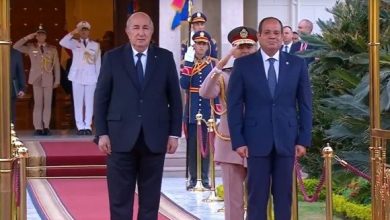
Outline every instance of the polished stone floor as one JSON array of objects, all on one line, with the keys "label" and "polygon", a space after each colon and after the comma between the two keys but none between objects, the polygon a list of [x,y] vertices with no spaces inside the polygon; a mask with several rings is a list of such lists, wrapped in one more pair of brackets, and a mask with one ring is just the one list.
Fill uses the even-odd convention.
[{"label": "polished stone floor", "polygon": [[[184,209],[191,213],[195,216],[202,220],[224,220],[224,213],[217,211],[223,207],[223,202],[206,202],[202,200],[207,199],[210,194],[208,191],[204,192],[190,192],[185,189],[186,183],[185,178],[164,178],[162,186],[162,192],[168,197]],[[29,195],[28,194],[27,201],[27,210],[28,220],[41,220],[33,204]],[[221,180],[220,178],[217,178],[215,183],[220,184]]]}]

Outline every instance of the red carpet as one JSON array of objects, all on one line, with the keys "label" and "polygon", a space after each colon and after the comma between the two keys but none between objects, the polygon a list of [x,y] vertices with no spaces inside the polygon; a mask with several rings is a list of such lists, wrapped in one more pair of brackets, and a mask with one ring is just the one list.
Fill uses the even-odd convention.
[{"label": "red carpet", "polygon": [[106,157],[93,142],[83,142],[77,141],[73,142],[69,141],[62,142],[39,142],[33,141],[25,143],[29,150],[30,155],[28,165],[30,168],[29,176],[46,176],[50,177],[67,176],[106,176]]},{"label": "red carpet", "polygon": [[[29,192],[36,208],[42,219],[64,219],[97,220],[105,220],[109,219],[109,209],[106,179],[51,179],[47,180],[43,179],[30,179],[28,183]],[[134,218],[135,220],[138,212],[138,199],[136,195],[134,203]],[[158,220],[167,220],[172,219],[161,213],[159,213]],[[161,207],[168,201],[170,201],[163,197],[161,199]],[[179,208],[174,212],[181,212]],[[175,220],[180,218],[171,218]]]}]

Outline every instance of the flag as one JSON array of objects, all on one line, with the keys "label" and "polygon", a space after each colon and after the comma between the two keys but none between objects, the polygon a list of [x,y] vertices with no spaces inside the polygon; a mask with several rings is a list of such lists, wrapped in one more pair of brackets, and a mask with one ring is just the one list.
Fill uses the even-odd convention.
[{"label": "flag", "polygon": [[128,16],[132,15],[135,12],[139,11],[139,5],[138,0],[130,0],[129,4],[128,5],[127,12]]},{"label": "flag", "polygon": [[181,21],[183,21],[187,20],[188,16],[188,8],[189,0],[173,0],[172,5],[171,3],[172,7],[176,10],[176,13],[174,17],[172,22],[171,29],[173,30],[180,25]]},{"label": "flag", "polygon": [[173,0],[171,4],[172,7],[177,11],[181,11],[184,5],[185,1],[186,0]]}]

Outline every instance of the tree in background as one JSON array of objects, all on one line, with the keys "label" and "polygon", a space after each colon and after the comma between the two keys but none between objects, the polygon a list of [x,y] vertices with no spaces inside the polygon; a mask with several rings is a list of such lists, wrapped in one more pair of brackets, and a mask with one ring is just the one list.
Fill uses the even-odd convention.
[{"label": "tree in background", "polygon": [[[338,1],[335,6],[327,11],[333,15],[333,20],[327,21],[318,20],[317,23],[322,31],[322,35],[306,36],[301,37],[310,44],[316,46],[317,50],[308,50],[299,55],[304,56],[313,56],[319,58],[310,67],[310,71],[314,94],[313,101],[314,118],[313,139],[313,147],[308,150],[308,155],[301,161],[309,174],[317,176],[321,173],[322,165],[321,151],[326,142],[330,142],[336,154],[341,156],[350,163],[367,172],[369,167],[369,127],[370,123],[368,94],[369,90],[369,67],[368,44],[369,40],[368,25],[368,1],[356,0]],[[382,128],[390,129],[390,26],[390,0],[381,0],[380,26],[381,47],[380,51],[381,97]]]}]

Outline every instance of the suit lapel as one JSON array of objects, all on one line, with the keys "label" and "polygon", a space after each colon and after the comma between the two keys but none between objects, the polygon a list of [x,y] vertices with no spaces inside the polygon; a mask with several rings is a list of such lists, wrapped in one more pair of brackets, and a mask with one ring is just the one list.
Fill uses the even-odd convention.
[{"label": "suit lapel", "polygon": [[136,72],[134,59],[133,56],[133,52],[131,47],[130,44],[126,44],[124,48],[123,49],[123,56],[125,66],[128,74],[136,88],[140,89],[139,80]]},{"label": "suit lapel", "polygon": [[145,72],[145,78],[143,88],[145,88],[147,84],[150,81],[150,77],[151,78],[157,63],[157,56],[153,47],[149,47],[148,52],[146,65]]},{"label": "suit lapel", "polygon": [[285,78],[285,74],[287,74],[288,65],[290,65],[287,58],[285,54],[281,53],[280,54],[279,67],[278,82],[276,86],[275,92],[275,96],[274,99],[276,100],[278,97],[281,89],[284,88]]}]

